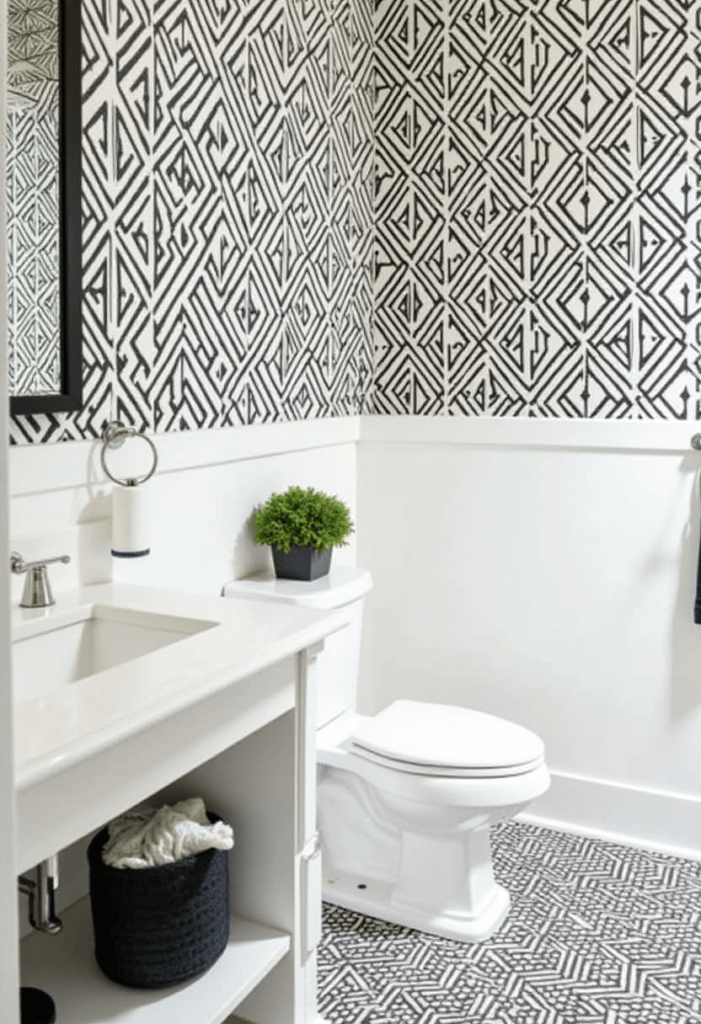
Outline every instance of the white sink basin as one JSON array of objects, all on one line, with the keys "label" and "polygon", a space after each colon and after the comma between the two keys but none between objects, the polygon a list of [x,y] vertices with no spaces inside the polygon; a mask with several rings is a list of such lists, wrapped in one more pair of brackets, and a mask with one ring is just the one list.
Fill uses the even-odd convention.
[{"label": "white sink basin", "polygon": [[43,696],[53,690],[129,662],[215,626],[217,622],[212,622],[158,614],[105,604],[84,606],[18,624],[13,631],[12,655],[14,698],[19,702]]},{"label": "white sink basin", "polygon": [[59,595],[55,606],[45,610],[12,609],[15,792],[17,797],[18,873],[97,828],[118,813],[144,799],[296,705],[303,662],[298,652],[313,650],[325,636],[349,622],[346,611],[325,612],[279,603],[193,595],[106,583]]}]

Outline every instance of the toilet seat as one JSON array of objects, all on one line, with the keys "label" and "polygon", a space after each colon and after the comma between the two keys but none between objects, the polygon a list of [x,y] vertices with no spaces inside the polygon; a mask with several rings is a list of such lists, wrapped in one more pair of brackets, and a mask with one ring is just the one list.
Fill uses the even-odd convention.
[{"label": "toilet seat", "polygon": [[373,717],[362,721],[353,731],[350,746],[355,755],[396,771],[463,778],[500,778],[523,774],[534,770],[544,763],[544,745],[538,736],[521,726],[491,715],[455,706],[401,700],[395,702]]}]

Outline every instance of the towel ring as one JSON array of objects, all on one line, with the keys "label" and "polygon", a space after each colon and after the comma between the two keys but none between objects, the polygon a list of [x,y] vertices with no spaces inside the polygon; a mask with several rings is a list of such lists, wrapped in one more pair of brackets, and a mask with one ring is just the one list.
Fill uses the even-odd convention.
[{"label": "towel ring", "polygon": [[[156,470],[158,463],[158,454],[154,441],[145,434],[139,432],[133,427],[126,427],[119,421],[112,421],[105,426],[102,433],[102,446],[100,454],[101,465],[106,476],[115,483],[122,486],[137,486],[144,483],[152,477]],[[120,448],[125,442],[127,438],[139,438],[146,442],[151,449],[153,460],[151,468],[142,476],[123,479],[116,477],[107,466],[106,455],[108,448]]]}]

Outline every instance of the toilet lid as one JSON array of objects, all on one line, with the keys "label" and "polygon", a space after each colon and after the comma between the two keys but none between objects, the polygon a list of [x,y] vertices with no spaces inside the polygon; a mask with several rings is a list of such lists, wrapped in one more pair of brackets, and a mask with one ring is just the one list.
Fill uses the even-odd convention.
[{"label": "toilet lid", "polygon": [[541,739],[528,729],[495,716],[454,706],[401,700],[392,704],[375,716],[364,720],[353,733],[353,747],[356,753],[374,760],[395,764],[400,770],[429,773],[468,776],[502,776],[522,773],[538,766],[544,759],[544,746]]}]

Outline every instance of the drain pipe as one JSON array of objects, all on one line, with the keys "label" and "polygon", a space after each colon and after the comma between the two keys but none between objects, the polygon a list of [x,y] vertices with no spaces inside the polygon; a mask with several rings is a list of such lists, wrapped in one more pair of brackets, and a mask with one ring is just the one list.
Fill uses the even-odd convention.
[{"label": "drain pipe", "polygon": [[29,921],[33,928],[51,935],[55,935],[62,931],[63,923],[55,914],[55,893],[59,886],[58,865],[58,855],[54,855],[39,863],[36,870],[36,881],[25,876],[19,876],[19,891],[28,896],[29,904]]}]

